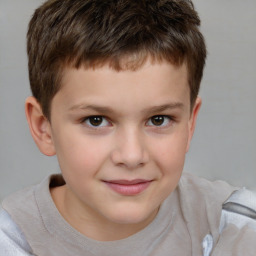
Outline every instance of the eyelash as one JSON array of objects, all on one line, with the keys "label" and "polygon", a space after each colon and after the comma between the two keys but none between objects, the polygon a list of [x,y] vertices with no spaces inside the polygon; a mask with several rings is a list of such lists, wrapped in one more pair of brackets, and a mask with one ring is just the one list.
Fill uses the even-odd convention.
[{"label": "eyelash", "polygon": [[[168,127],[170,124],[170,122],[174,121],[174,118],[170,116],[166,115],[155,115],[153,116],[148,120],[146,124],[148,124],[150,122],[153,124],[147,126],[152,126],[157,128]],[[154,122],[152,122],[154,118],[162,119],[163,117],[163,123],[165,123],[167,118],[168,122],[169,123],[162,125],[163,124],[157,125],[152,123]]]},{"label": "eyelash", "polygon": [[[111,123],[108,121],[106,117],[99,115],[95,115],[93,116],[89,116],[82,119],[81,123],[85,124],[83,123],[87,124],[85,125],[87,126],[94,129],[98,129],[102,127],[111,126]],[[98,119],[96,118],[101,119],[109,124],[110,124],[110,125],[106,125],[102,126],[101,124],[103,123],[101,121],[100,125],[94,125],[91,123],[86,123],[92,121],[93,118]]]},{"label": "eyelash", "polygon": [[[82,119],[81,123],[84,124],[90,128],[94,129],[98,129],[106,127],[112,126],[111,122],[106,117],[99,115],[91,115],[93,116],[89,116]],[[154,115],[147,120],[146,124],[147,126],[159,128],[168,127],[173,120],[174,122],[174,118],[172,116],[166,115]],[[161,124],[157,125],[152,122],[154,118],[159,118],[159,119],[163,118],[163,123],[166,123],[166,118],[168,123],[163,125]],[[102,122],[98,125],[93,125],[91,122],[93,118],[98,119],[102,119]],[[107,124],[102,125],[102,123],[103,121],[103,123],[107,122]],[[150,123],[152,124],[149,124]]]}]

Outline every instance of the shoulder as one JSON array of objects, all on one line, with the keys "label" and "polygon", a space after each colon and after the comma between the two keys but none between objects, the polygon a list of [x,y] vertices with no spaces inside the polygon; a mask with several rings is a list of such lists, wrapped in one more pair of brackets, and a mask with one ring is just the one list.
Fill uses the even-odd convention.
[{"label": "shoulder", "polygon": [[178,186],[178,190],[180,201],[181,210],[189,232],[193,244],[199,250],[203,249],[200,247],[205,238],[210,237],[214,243],[210,246],[214,246],[215,242],[218,241],[220,235],[219,232],[219,225],[221,217],[222,207],[223,203],[227,200],[234,191],[238,189],[234,187],[223,181],[210,181],[204,178],[199,177],[192,174],[183,173]]},{"label": "shoulder", "polygon": [[244,188],[231,193],[233,194],[226,200],[226,201],[223,205],[222,215],[220,229],[220,233],[228,224],[232,223],[233,224],[240,229],[244,227],[245,226],[247,226],[256,231],[256,193],[255,191],[251,191]]},{"label": "shoulder", "polygon": [[[46,178],[40,183],[36,185],[31,186],[14,193],[5,198],[2,203],[2,208],[7,211],[12,218],[13,218],[17,223],[21,216],[25,216],[26,219],[31,218],[29,219],[38,218],[40,205],[45,203],[51,201],[50,187],[58,186],[59,184],[63,184],[63,180],[62,176],[58,175],[52,175]],[[40,208],[44,208],[45,204],[44,206]]]},{"label": "shoulder", "polygon": [[[5,239],[1,243],[3,250],[6,250],[6,246],[8,243],[12,243],[17,252],[17,248],[21,249],[25,248],[23,242],[29,245],[33,252],[38,245],[38,241],[44,240],[44,241],[48,240],[50,234],[47,229],[53,224],[53,216],[57,210],[51,197],[50,191],[50,187],[52,187],[63,183],[63,178],[59,175],[51,175],[38,184],[12,194],[3,200],[2,205],[3,211],[0,219],[1,225],[0,227],[2,235]],[[10,256],[13,255],[28,255],[26,254],[1,254],[0,250],[0,255]],[[9,227],[5,225],[10,225],[10,229]]]},{"label": "shoulder", "polygon": [[18,191],[11,194],[4,199],[2,203],[2,208],[6,210],[8,212],[14,208],[21,207],[29,205],[30,206],[34,205],[34,198],[33,194],[34,186],[32,187],[28,187],[24,189]]},{"label": "shoulder", "polygon": [[180,181],[179,186],[184,192],[199,197],[204,198],[204,200],[208,201],[217,201],[222,205],[230,196],[233,192],[239,189],[238,187],[235,187],[222,180],[210,181],[204,178],[196,176],[192,174],[186,173],[184,173]]},{"label": "shoulder", "polygon": [[203,198],[206,203],[214,204],[216,201],[221,208],[220,234],[226,226],[231,223],[235,225],[239,228],[241,228],[246,225],[248,225],[256,231],[256,192],[243,188],[235,187],[230,185],[224,181],[219,180],[217,181],[210,181],[204,178],[199,177],[189,174],[185,173],[181,180],[180,185],[186,192],[190,196],[195,196],[202,199]]},{"label": "shoulder", "polygon": [[22,232],[15,222],[14,222],[9,214],[4,210],[0,210],[0,255],[11,256],[28,256],[32,255],[31,253],[31,249],[26,240]]},{"label": "shoulder", "polygon": [[[212,242],[211,248],[212,251],[211,256],[237,256],[244,255],[251,256],[255,255],[256,243],[256,193],[246,189],[232,186],[224,181],[211,181],[186,173],[182,177],[179,186],[182,200],[186,202],[184,209],[184,216],[188,218],[188,223],[192,222],[196,222],[196,224],[193,228],[195,231],[199,225],[202,229],[205,225],[209,225],[209,231],[205,232],[204,237],[211,236]],[[194,206],[194,211],[191,210],[191,205]],[[195,232],[189,231],[195,236],[196,236]],[[204,221],[206,217],[208,221]]]},{"label": "shoulder", "polygon": [[247,189],[243,188],[234,192],[226,201],[223,205],[220,224],[219,228],[220,236],[213,255],[220,255],[235,256],[244,255],[251,256],[255,255],[256,243],[255,245],[256,237],[256,193]]}]

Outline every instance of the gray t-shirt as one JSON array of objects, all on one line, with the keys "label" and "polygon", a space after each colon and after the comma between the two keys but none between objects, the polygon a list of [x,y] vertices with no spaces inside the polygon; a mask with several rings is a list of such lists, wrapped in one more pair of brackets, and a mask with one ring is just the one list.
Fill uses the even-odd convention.
[{"label": "gray t-shirt", "polygon": [[183,174],[178,186],[174,192],[163,202],[156,217],[147,227],[128,238],[116,241],[102,242],[90,239],[80,233],[67,223],[58,211],[51,197],[49,187],[64,185],[64,181],[60,175],[54,175],[48,178],[38,185],[28,188],[9,197],[3,201],[2,205],[4,209],[0,216],[0,255],[9,256],[21,256],[25,255],[52,256],[126,256],[163,256],[180,255],[184,256],[191,255],[199,256],[218,255],[232,256],[237,255],[256,255],[256,231],[245,225],[238,227],[232,223],[223,224],[221,234],[219,229],[222,216],[222,205],[236,189],[221,181],[213,182],[187,174]]}]

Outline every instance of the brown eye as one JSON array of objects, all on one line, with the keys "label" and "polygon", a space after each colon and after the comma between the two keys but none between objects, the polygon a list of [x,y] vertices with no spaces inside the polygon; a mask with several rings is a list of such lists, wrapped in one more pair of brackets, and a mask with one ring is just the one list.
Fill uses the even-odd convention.
[{"label": "brown eye", "polygon": [[97,126],[101,125],[101,124],[103,120],[104,119],[100,116],[92,116],[94,117],[90,117],[89,120],[90,124],[93,126]]},{"label": "brown eye", "polygon": [[154,125],[158,126],[162,125],[164,121],[164,117],[162,116],[154,116],[156,117],[152,117],[151,120]]},{"label": "brown eye", "polygon": [[147,125],[152,126],[167,126],[171,120],[171,118],[167,116],[162,115],[159,115],[151,117],[147,124]]},{"label": "brown eye", "polygon": [[91,127],[105,127],[110,125],[109,121],[104,117],[102,116],[91,116],[87,117],[83,122],[88,126]]}]

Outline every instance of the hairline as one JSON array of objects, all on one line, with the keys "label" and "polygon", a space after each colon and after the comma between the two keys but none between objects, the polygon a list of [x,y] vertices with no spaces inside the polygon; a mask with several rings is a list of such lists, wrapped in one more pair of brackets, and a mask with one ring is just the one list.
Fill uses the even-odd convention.
[{"label": "hairline", "polygon": [[[44,116],[51,122],[51,116],[52,102],[55,96],[61,89],[63,85],[63,79],[66,70],[70,68],[73,69],[78,69],[83,68],[86,70],[92,69],[95,70],[100,68],[106,66],[113,70],[117,72],[130,71],[137,71],[144,67],[148,59],[152,65],[164,63],[168,63],[178,68],[182,66],[182,65],[186,65],[187,75],[187,82],[190,98],[191,94],[190,79],[189,78],[190,74],[186,57],[181,60],[175,61],[174,58],[169,58],[169,59],[157,56],[157,55],[153,56],[149,53],[144,55],[143,57],[139,59],[135,57],[132,62],[129,61],[130,57],[138,56],[134,54],[126,54],[118,58],[118,62],[123,64],[116,66],[113,62],[113,58],[107,58],[101,61],[97,58],[91,61],[83,61],[78,64],[78,60],[66,61],[59,61],[58,74],[58,87],[55,93],[51,99],[50,99],[48,107],[48,111]],[[195,99],[192,103],[190,99],[190,112],[192,111],[195,101]],[[127,59],[128,57],[128,61],[124,61]]]}]

